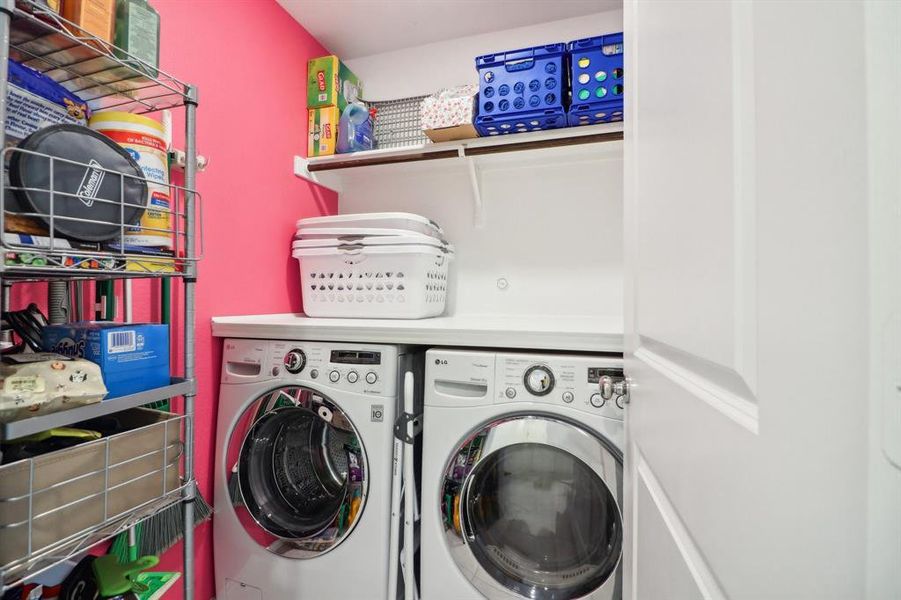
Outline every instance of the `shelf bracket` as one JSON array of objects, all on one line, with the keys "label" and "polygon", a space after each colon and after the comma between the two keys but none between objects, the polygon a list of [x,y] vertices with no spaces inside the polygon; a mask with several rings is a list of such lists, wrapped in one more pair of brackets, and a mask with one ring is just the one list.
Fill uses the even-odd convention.
[{"label": "shelf bracket", "polygon": [[324,183],[316,174],[309,171],[308,166],[309,162],[307,158],[300,156],[294,156],[294,175],[301,178],[326,188],[337,193],[341,193],[341,189],[340,185],[333,183]]},{"label": "shelf bracket", "polygon": [[475,158],[471,156],[467,156],[465,152],[465,147],[462,146],[458,148],[458,155],[465,161],[469,175],[473,198],[473,217],[474,227],[480,229],[485,226],[485,220],[483,203],[481,191],[481,174]]}]

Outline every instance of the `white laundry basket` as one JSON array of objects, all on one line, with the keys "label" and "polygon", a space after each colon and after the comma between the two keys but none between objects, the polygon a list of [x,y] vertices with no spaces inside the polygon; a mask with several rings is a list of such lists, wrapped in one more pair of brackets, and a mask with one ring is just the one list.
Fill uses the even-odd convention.
[{"label": "white laundry basket", "polygon": [[443,237],[443,230],[438,224],[425,217],[411,213],[397,212],[384,212],[380,213],[368,213],[350,214],[310,217],[298,220],[296,224],[299,231],[317,228],[349,228],[379,228],[398,229],[408,232],[416,232],[436,237]]},{"label": "white laundry basket", "polygon": [[293,256],[299,260],[304,311],[308,316],[319,317],[381,318],[416,319],[437,316],[444,312],[447,296],[449,263],[453,257],[453,250],[432,245],[369,246],[361,244],[347,244],[329,248],[293,248]]}]

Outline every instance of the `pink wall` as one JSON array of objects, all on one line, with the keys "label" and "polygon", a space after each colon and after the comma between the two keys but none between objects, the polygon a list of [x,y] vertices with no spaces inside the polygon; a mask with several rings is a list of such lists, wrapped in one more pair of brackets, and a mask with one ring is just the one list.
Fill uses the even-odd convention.
[{"label": "pink wall", "polygon": [[[204,497],[212,503],[212,470],[221,348],[221,342],[211,337],[210,318],[219,315],[300,311],[300,294],[296,261],[290,257],[289,249],[296,218],[336,212],[337,196],[292,176],[293,155],[306,153],[306,60],[329,53],[272,0],[213,2],[186,2],[182,0],[152,0],[162,19],[161,67],[199,88],[198,151],[211,159],[209,166],[196,180],[203,198],[205,223],[205,256],[200,265],[197,292],[197,367],[196,472]],[[207,599],[214,595],[211,529],[208,523],[197,530],[197,564],[196,599]],[[181,547],[164,556],[164,565],[180,570]],[[175,143],[183,149],[183,135],[177,135]]]}]

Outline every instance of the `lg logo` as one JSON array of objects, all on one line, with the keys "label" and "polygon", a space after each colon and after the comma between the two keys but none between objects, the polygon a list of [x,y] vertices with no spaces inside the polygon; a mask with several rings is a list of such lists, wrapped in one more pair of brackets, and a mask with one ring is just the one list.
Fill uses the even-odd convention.
[{"label": "lg logo", "polygon": [[443,365],[447,365],[448,363],[449,362],[445,359],[446,360],[439,359],[435,359],[435,364],[440,366]]}]

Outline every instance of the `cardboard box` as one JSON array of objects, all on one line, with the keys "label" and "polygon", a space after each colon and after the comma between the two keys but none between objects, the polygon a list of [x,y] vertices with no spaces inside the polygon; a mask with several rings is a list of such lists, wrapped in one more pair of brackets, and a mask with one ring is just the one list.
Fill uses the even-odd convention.
[{"label": "cardboard box", "polygon": [[434,142],[439,142],[474,138],[479,137],[473,124],[476,114],[476,102],[478,90],[477,86],[471,85],[445,89],[425,98],[422,102],[420,112],[422,131]]},{"label": "cardboard box", "polygon": [[65,0],[62,6],[63,17],[78,27],[71,28],[76,35],[81,35],[82,31],[95,36],[109,43],[113,43],[113,38],[116,7],[116,0]]},{"label": "cardboard box", "polygon": [[308,121],[308,157],[323,156],[335,154],[340,113],[338,107],[325,107],[327,108],[310,109]]},{"label": "cardboard box", "polygon": [[83,357],[99,365],[109,393],[105,400],[167,385],[170,383],[169,344],[169,325],[151,324],[127,324],[108,322],[78,322],[68,324],[47,326],[43,329],[42,344],[45,349],[68,356]]},{"label": "cardboard box", "polygon": [[308,68],[307,109],[330,107],[337,107],[339,111],[343,111],[347,104],[362,98],[362,84],[356,76],[334,55],[309,60]]}]

